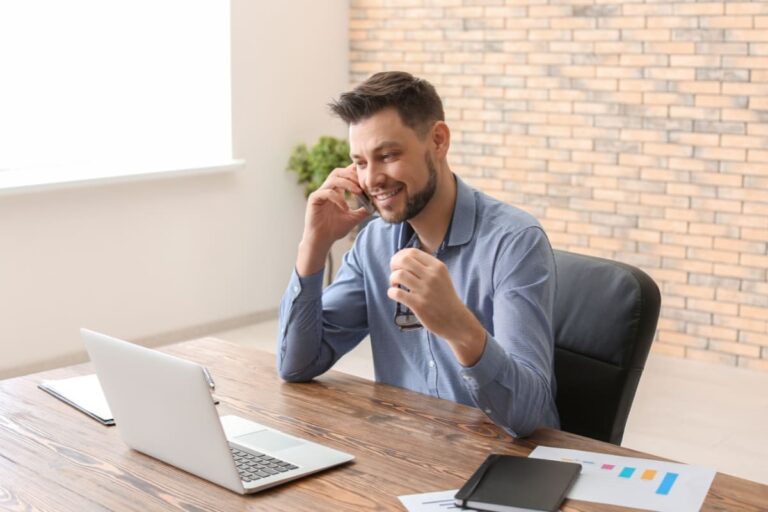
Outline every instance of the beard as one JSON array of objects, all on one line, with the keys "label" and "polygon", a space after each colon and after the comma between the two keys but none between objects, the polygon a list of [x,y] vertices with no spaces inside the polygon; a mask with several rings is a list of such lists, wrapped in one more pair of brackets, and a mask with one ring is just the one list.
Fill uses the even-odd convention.
[{"label": "beard", "polygon": [[435,193],[437,185],[437,170],[429,152],[425,152],[425,163],[428,173],[428,180],[424,187],[412,195],[407,197],[405,209],[400,214],[387,215],[379,209],[379,213],[381,217],[385,222],[395,224],[410,220],[418,215],[423,210],[433,197]]}]

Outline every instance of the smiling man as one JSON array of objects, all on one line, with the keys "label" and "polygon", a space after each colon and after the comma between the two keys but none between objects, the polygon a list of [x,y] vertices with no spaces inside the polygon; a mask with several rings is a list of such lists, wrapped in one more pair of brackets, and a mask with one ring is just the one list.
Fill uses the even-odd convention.
[{"label": "smiling man", "polygon": [[[526,436],[539,426],[559,427],[554,398],[552,315],[555,289],[554,257],[545,233],[533,217],[467,186],[449,167],[450,130],[445,122],[441,99],[431,84],[404,72],[385,72],[374,75],[331,105],[333,111],[348,124],[352,166],[334,170],[322,186],[309,197],[295,269],[281,305],[277,359],[280,376],[289,381],[306,381],[322,374],[370,333],[376,381],[478,407],[513,436]],[[353,248],[346,255],[333,284],[322,290],[324,263],[330,247],[369,215],[365,208],[350,209],[344,193],[368,197],[379,215],[358,234]]]}]

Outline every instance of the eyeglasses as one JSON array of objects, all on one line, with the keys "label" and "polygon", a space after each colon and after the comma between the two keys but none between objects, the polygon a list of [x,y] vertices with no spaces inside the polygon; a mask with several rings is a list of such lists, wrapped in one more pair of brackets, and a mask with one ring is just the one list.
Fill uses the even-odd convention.
[{"label": "eyeglasses", "polygon": [[[414,313],[406,306],[397,301],[394,321],[401,331],[409,331],[424,328]],[[414,233],[408,243],[405,244],[404,248],[412,247],[413,248],[422,249],[418,238]],[[402,285],[398,285],[399,287],[408,291],[408,289]]]},{"label": "eyeglasses", "polygon": [[406,306],[398,302],[396,304],[396,311],[394,319],[395,323],[401,331],[408,331],[418,329],[423,327],[414,313]]}]

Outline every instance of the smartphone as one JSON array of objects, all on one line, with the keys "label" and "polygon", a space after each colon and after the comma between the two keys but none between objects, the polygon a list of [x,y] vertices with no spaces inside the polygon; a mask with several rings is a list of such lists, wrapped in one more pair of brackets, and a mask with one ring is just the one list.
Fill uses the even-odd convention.
[{"label": "smartphone", "polygon": [[366,210],[370,214],[375,214],[375,209],[370,199],[364,191],[358,198],[360,203]]}]

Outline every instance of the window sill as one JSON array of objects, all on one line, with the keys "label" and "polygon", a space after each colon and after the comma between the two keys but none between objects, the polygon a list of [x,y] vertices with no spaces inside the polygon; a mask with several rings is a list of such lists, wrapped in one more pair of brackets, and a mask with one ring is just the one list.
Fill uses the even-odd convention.
[{"label": "window sill", "polygon": [[172,166],[149,170],[145,167],[140,169],[128,169],[114,168],[105,172],[108,165],[98,167],[98,172],[94,172],[94,167],[50,168],[44,168],[32,170],[22,169],[0,170],[0,196],[85,186],[135,181],[140,181],[190,175],[226,173],[240,170],[245,167],[245,161],[234,159],[213,164],[196,166]]}]

